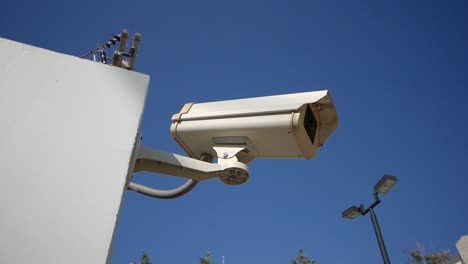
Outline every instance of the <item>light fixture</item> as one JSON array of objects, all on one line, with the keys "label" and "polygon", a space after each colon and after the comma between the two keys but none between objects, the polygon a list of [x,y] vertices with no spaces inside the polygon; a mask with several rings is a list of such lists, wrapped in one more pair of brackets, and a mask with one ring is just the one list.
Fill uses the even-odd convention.
[{"label": "light fixture", "polygon": [[376,214],[374,213],[374,209],[381,201],[378,196],[379,193],[384,194],[390,191],[397,182],[398,181],[397,177],[390,175],[384,175],[374,187],[374,203],[372,204],[366,209],[362,203],[359,207],[352,206],[342,212],[342,217],[348,219],[353,219],[361,215],[365,215],[370,212],[371,219],[379,246],[383,260],[384,264],[390,264],[390,262],[383,238],[377,218]]},{"label": "light fixture", "polygon": [[398,181],[397,177],[390,175],[384,175],[374,187],[374,191],[377,193],[385,194],[388,193],[397,182]]},{"label": "light fixture", "polygon": [[362,215],[362,211],[358,207],[354,206],[349,207],[349,208],[342,212],[342,217],[345,218],[349,219],[353,219],[361,215]]}]

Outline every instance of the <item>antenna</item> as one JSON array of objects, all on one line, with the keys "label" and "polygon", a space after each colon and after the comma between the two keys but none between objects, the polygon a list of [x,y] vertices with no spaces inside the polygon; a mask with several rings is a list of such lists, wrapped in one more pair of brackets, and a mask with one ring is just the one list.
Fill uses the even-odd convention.
[{"label": "antenna", "polygon": [[125,28],[121,34],[112,36],[114,37],[108,41],[103,45],[98,45],[98,49],[91,51],[85,55],[81,56],[81,58],[85,58],[92,55],[94,61],[96,61],[96,54],[98,54],[100,59],[101,63],[108,64],[108,59],[106,55],[105,49],[109,49],[113,46],[119,41],[119,49],[114,52],[112,58],[112,65],[118,67],[124,68],[133,71],[137,52],[141,38],[141,34],[136,32],[133,39],[133,43],[129,51],[130,52],[125,52],[126,46],[127,44],[128,32]]}]

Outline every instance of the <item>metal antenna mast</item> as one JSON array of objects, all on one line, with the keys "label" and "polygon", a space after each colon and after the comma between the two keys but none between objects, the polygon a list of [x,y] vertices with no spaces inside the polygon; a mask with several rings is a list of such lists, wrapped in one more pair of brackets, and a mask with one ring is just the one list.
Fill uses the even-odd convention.
[{"label": "metal antenna mast", "polygon": [[[112,58],[112,65],[118,67],[124,68],[133,71],[137,52],[141,38],[141,33],[135,33],[132,45],[129,51],[125,52],[127,44],[128,34],[128,30],[124,29],[121,34],[112,36],[114,37],[108,41],[103,45],[99,47],[95,50],[91,51],[85,55],[81,56],[81,58],[85,58],[92,55],[95,62],[96,60],[96,54],[99,55],[101,63],[106,64],[108,63],[108,59],[105,50],[109,49],[113,46],[118,42],[120,42],[119,49],[114,52]],[[128,58],[128,60],[125,59]]]}]

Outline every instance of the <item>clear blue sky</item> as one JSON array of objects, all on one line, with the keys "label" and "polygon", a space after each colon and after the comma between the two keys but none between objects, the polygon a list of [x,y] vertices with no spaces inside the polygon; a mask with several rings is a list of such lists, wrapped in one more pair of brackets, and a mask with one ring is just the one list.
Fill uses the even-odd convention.
[{"label": "clear blue sky", "polygon": [[[139,258],[142,251],[148,252],[156,264],[198,263],[198,257],[210,250],[219,264],[223,255],[227,264],[270,263],[288,263],[302,246],[307,255],[320,263],[381,263],[381,257],[369,217],[365,216],[352,221],[341,219],[341,212],[352,204],[372,203],[372,187],[385,172],[398,176],[399,182],[376,209],[392,263],[405,263],[408,251],[419,241],[429,250],[455,249],[454,245],[461,235],[468,234],[468,145],[466,137],[468,70],[468,7],[466,1],[140,1],[7,1],[2,3],[0,36],[56,51],[79,56],[91,50],[125,28],[131,33],[141,32],[143,37],[135,69],[152,76],[142,128],[144,146],[184,154],[169,134],[170,118],[187,102],[200,102],[329,89],[334,99],[340,118],[340,125],[314,160],[257,160],[250,164],[251,178],[245,185],[233,187],[214,180],[200,184],[192,193],[176,200],[156,200],[129,192],[125,197],[114,247],[113,264],[128,263]],[[159,187],[174,187],[184,181],[166,176],[140,174],[135,180]]]}]

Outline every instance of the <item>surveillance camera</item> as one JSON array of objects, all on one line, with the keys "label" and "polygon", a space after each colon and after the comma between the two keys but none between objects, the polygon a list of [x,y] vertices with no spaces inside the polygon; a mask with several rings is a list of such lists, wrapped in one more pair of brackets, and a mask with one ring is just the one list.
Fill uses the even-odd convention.
[{"label": "surveillance camera", "polygon": [[199,157],[203,154],[209,154],[220,159],[228,159],[234,154],[227,150],[233,148],[238,148],[234,153],[239,162],[247,163],[256,158],[299,158],[310,159],[315,157],[317,151],[338,126],[338,116],[330,94],[327,90],[320,91],[290,94],[233,100],[203,103],[188,103],[172,118],[171,133],[178,144],[192,157]]},{"label": "surveillance camera", "polygon": [[[315,157],[317,151],[338,126],[338,117],[331,97],[328,91],[310,92],[205,103],[190,103],[185,105],[180,112],[174,115],[172,119],[171,132],[177,143],[186,151],[190,158],[171,153],[141,147],[137,144],[134,155],[136,162],[133,172],[146,171],[188,178],[185,184],[176,189],[167,191],[155,189],[130,182],[127,189],[160,199],[176,198],[187,193],[200,181],[217,177],[226,184],[233,185],[239,185],[245,183],[249,177],[249,170],[246,164],[256,158],[301,158],[310,159]],[[213,158],[217,156],[217,163],[205,162]]]}]

